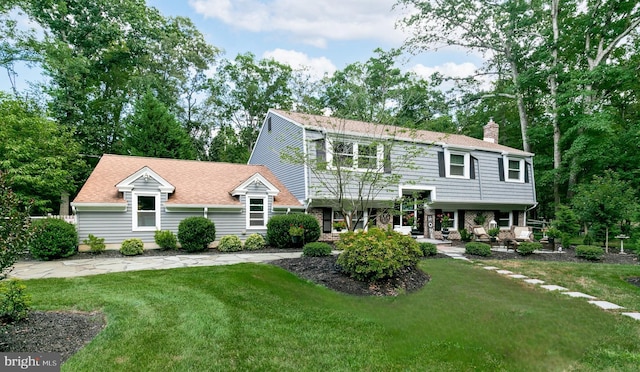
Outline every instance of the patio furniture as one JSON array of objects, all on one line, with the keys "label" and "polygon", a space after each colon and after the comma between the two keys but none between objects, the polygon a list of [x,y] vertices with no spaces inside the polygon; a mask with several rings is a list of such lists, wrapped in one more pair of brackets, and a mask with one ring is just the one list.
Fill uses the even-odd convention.
[{"label": "patio furniture", "polygon": [[490,237],[482,226],[477,226],[473,228],[474,241],[485,242],[489,242],[491,241],[491,237]]}]

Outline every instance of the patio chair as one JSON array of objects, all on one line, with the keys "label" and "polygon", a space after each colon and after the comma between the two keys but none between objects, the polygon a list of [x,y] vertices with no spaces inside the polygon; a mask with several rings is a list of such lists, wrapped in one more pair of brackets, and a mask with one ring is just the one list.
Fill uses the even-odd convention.
[{"label": "patio chair", "polygon": [[526,226],[512,226],[511,231],[510,238],[514,240],[519,243],[522,242],[533,242],[533,233],[530,227]]},{"label": "patio chair", "polygon": [[475,226],[477,227],[473,227],[473,233],[475,242],[476,241],[487,242],[491,240],[490,237],[482,226]]}]

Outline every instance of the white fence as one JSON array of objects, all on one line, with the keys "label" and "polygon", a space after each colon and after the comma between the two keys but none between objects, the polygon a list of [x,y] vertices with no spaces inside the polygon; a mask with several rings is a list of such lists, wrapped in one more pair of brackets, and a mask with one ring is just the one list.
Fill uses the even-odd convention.
[{"label": "white fence", "polygon": [[76,223],[76,216],[74,215],[50,215],[50,214],[46,216],[33,216],[29,217],[33,220],[38,219],[52,218],[61,219],[67,222],[75,225]]}]

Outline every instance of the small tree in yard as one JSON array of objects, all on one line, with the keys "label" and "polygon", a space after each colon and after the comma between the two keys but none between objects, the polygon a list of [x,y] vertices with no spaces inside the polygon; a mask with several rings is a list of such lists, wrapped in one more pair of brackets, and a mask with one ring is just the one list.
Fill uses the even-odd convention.
[{"label": "small tree in yard", "polygon": [[[348,134],[355,122],[343,119],[327,117],[317,117],[317,126],[328,133],[324,138],[309,141],[305,145],[309,150],[306,154],[298,147],[288,147],[280,154],[282,161],[293,164],[306,165],[315,180],[315,198],[327,201],[329,205],[342,214],[347,230],[353,231],[360,222],[365,229],[369,220],[376,217],[371,213],[375,209],[380,212],[395,213],[393,200],[381,201],[380,194],[390,192],[397,192],[398,185],[403,181],[400,169],[410,170],[415,168],[414,159],[426,156],[426,151],[413,144],[411,139],[415,137],[415,131],[408,128],[376,124],[356,123],[360,125],[368,125],[368,142],[355,141]],[[369,219],[364,220],[363,211],[367,212]]]},{"label": "small tree in yard", "polygon": [[617,174],[610,170],[605,172],[604,176],[594,176],[592,182],[581,186],[575,196],[572,203],[577,214],[585,225],[604,230],[605,234],[605,250],[608,254],[608,249],[609,231],[611,227],[616,227],[622,220],[629,220],[637,209],[637,200],[633,188],[626,182],[620,179]]},{"label": "small tree in yard", "polygon": [[8,183],[6,173],[0,172],[0,280],[5,279],[8,273],[19,257],[27,251],[28,245],[33,235],[31,230],[28,210],[29,206],[25,206],[21,204],[16,194],[14,194]]}]

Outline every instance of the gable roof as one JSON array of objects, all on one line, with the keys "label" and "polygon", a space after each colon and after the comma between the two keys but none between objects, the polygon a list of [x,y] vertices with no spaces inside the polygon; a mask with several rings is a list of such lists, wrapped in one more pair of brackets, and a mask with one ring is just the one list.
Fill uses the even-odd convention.
[{"label": "gable roof", "polygon": [[270,109],[269,112],[291,121],[304,128],[350,135],[365,136],[379,138],[386,136],[411,142],[417,142],[462,148],[475,149],[521,156],[533,156],[532,153],[502,145],[463,135],[442,133],[424,130],[416,130],[395,126],[324,116]]},{"label": "gable roof", "polygon": [[298,207],[302,205],[266,166],[258,165],[253,165],[156,158],[104,154],[72,203],[110,204],[114,203],[119,204],[126,203],[118,189],[118,185],[122,186],[131,176],[150,170],[176,189],[170,195],[166,205],[187,205],[210,206],[240,205],[239,199],[231,194],[250,179],[264,179],[280,192],[274,197],[274,205],[282,207]]}]

